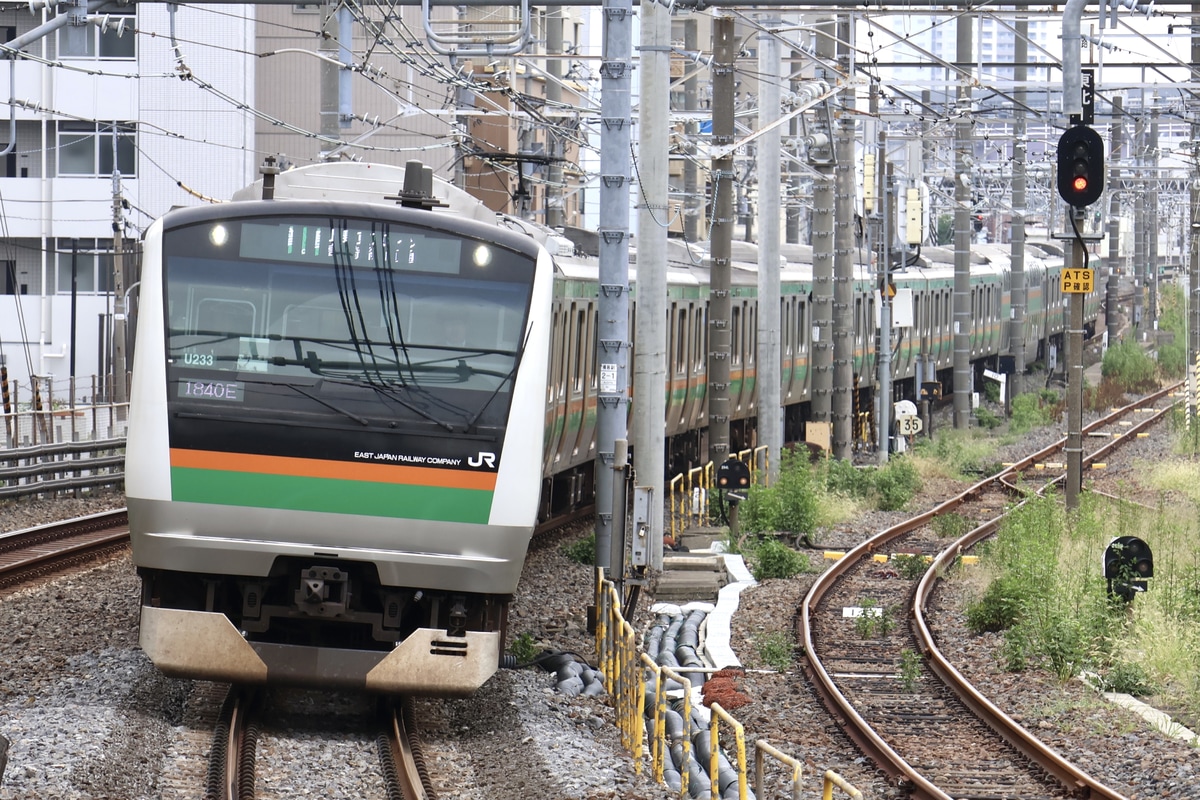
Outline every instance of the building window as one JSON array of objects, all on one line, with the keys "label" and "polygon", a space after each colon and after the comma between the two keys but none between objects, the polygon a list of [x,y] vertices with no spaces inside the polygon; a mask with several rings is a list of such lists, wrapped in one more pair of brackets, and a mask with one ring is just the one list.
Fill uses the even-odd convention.
[{"label": "building window", "polygon": [[116,154],[116,168],[125,176],[136,176],[136,133],[134,124],[117,122],[58,122],[58,175],[94,177],[111,175],[114,168],[114,143]]},{"label": "building window", "polygon": [[58,238],[56,242],[56,292],[60,294],[70,294],[72,290],[73,263],[76,274],[76,292],[80,294],[91,294],[111,292],[113,286],[111,240]]},{"label": "building window", "polygon": [[[108,18],[108,25],[89,24],[81,29],[68,30],[64,28],[58,31],[58,54],[63,59],[118,59],[131,60],[136,58],[136,35],[134,31],[136,24],[136,16],[133,10],[107,12],[99,16]],[[125,26],[118,36],[119,25],[123,21]]]}]

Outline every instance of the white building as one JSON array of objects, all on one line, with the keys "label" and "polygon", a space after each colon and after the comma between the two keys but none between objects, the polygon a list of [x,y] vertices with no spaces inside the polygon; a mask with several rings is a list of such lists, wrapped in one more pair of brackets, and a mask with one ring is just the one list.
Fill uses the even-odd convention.
[{"label": "white building", "polygon": [[[92,396],[92,376],[111,371],[106,347],[113,330],[113,220],[119,217],[124,248],[137,249],[142,230],[172,206],[202,203],[196,193],[222,199],[254,178],[259,158],[253,152],[254,121],[235,104],[254,105],[252,6],[175,7],[162,4],[141,4],[109,12],[107,27],[103,15],[92,15],[87,26],[70,27],[43,9],[32,15],[27,7],[0,12],[0,32],[5,42],[20,42],[27,57],[0,63],[0,80],[13,87],[12,120],[0,123],[0,142],[7,142],[0,188],[0,351],[20,401],[30,399],[30,374],[51,378],[41,386],[59,402],[70,396],[71,364],[77,377],[76,398]],[[75,273],[74,334],[72,338],[72,265]],[[171,30],[179,37],[177,52],[172,46]],[[114,215],[114,196],[120,197],[119,211]],[[15,142],[7,141],[14,126]]]}]

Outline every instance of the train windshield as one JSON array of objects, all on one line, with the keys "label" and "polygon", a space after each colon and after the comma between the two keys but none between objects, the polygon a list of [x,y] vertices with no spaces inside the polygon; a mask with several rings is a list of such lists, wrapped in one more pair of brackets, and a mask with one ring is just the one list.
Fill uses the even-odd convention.
[{"label": "train windshield", "polygon": [[224,381],[221,398],[241,404],[255,385],[285,386],[328,406],[330,393],[365,397],[348,412],[369,417],[372,404],[409,409],[421,416],[428,402],[411,394],[440,398],[438,418],[449,408],[471,423],[489,407],[503,414],[521,353],[534,273],[534,259],[488,242],[441,230],[371,219],[268,218],[218,221],[170,230],[164,236],[168,370],[178,397],[207,393],[215,380]]}]

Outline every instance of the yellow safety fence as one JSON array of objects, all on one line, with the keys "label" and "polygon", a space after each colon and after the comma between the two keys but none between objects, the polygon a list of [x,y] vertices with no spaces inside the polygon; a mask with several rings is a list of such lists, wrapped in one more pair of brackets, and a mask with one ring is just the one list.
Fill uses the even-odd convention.
[{"label": "yellow safety fence", "polygon": [[[669,532],[673,541],[678,541],[684,530],[690,527],[704,527],[712,525],[713,517],[708,498],[714,483],[716,467],[712,461],[676,476],[669,483]],[[766,445],[738,452],[735,458],[747,465],[750,470],[752,482],[767,484],[770,471],[769,453]]]},{"label": "yellow safety fence", "polygon": [[[614,583],[604,578],[603,571],[598,568],[596,583],[596,646],[601,671],[606,679],[623,745],[630,752],[636,773],[641,774],[647,749],[650,756],[652,775],[659,783],[664,783],[665,765],[671,746],[666,727],[668,704],[667,680],[674,680],[683,687],[680,713],[686,729],[691,719],[692,685],[690,680],[669,667],[661,666],[640,650],[637,634],[622,613],[620,596]],[[745,733],[742,724],[716,703],[712,703],[710,723],[711,754],[708,769],[712,800],[719,799],[719,738],[722,723],[732,730],[736,752],[730,762],[737,772],[739,800],[749,798]],[[791,771],[790,798],[800,799],[802,771],[801,763],[760,739],[755,742],[755,790],[758,800],[768,800],[762,793],[766,785],[765,766],[772,759]],[[823,800],[832,800],[834,788],[838,788],[853,800],[862,800],[862,794],[834,771],[825,771],[823,778]],[[692,757],[690,736],[684,735],[681,740],[680,797],[688,798],[688,776]],[[654,701],[647,730],[646,683],[652,676]],[[688,673],[716,671],[688,667]]]}]

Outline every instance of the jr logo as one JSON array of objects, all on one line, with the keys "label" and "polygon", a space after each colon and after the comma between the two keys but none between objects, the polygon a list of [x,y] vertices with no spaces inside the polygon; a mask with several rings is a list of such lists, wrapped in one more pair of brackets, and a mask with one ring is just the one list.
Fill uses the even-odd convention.
[{"label": "jr logo", "polygon": [[488,452],[481,452],[476,455],[468,458],[468,464],[473,467],[480,467],[485,465],[490,469],[495,469],[495,461],[496,457],[494,453]]}]

